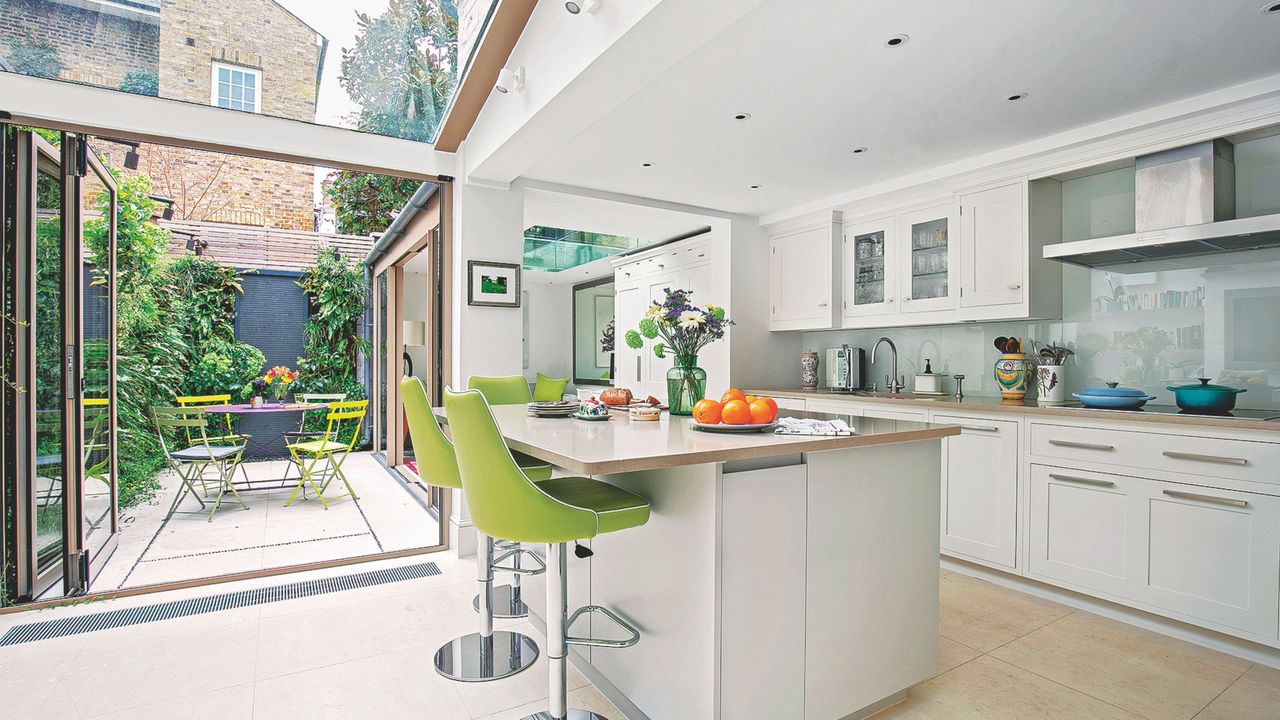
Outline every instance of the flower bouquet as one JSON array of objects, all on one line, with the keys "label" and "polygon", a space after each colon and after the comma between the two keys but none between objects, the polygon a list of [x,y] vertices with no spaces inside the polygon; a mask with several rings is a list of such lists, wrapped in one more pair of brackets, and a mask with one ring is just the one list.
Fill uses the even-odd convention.
[{"label": "flower bouquet", "polygon": [[251,381],[250,385],[252,389],[252,394],[250,402],[250,406],[255,408],[260,407],[264,404],[263,395],[268,385],[267,380],[258,378]]},{"label": "flower bouquet", "polygon": [[664,358],[669,351],[674,357],[674,367],[667,372],[668,402],[672,415],[691,415],[693,405],[704,397],[706,384],[706,372],[697,366],[697,354],[703,347],[724,337],[727,327],[733,324],[722,307],[710,305],[703,308],[692,305],[689,300],[690,291],[666,288],[664,301],[652,303],[637,329],[626,331],[625,338],[627,345],[633,349],[641,349],[647,341],[661,340],[653,344],[653,351],[658,358]]},{"label": "flower bouquet", "polygon": [[276,366],[271,369],[264,375],[263,380],[271,390],[274,398],[277,403],[282,403],[287,392],[288,386],[298,378],[298,372],[283,366]]}]

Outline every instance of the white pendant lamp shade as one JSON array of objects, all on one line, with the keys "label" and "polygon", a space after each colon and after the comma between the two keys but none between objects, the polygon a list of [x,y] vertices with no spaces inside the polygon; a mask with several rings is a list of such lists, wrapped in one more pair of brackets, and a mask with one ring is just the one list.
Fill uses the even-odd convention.
[{"label": "white pendant lamp shade", "polygon": [[424,346],[426,343],[426,321],[408,320],[402,321],[402,331],[403,345],[408,346]]}]

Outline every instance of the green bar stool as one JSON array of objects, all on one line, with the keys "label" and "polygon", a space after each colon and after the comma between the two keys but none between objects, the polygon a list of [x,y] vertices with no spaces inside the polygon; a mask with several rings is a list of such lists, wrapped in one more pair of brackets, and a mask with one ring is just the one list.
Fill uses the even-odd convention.
[{"label": "green bar stool", "polygon": [[[492,376],[471,375],[468,379],[468,387],[479,391],[490,405],[526,405],[534,400],[527,379],[524,375]],[[528,609],[521,599],[521,553],[519,543],[497,540],[497,548],[503,555],[515,551],[510,568],[515,571],[510,585],[502,585],[495,588],[493,602],[495,617],[508,618],[520,618],[528,616]],[[541,461],[525,454],[512,451],[517,463],[536,483],[550,477],[550,466],[546,466],[546,476],[541,475],[541,469],[531,473],[529,468],[538,468],[544,465]],[[478,610],[479,596],[473,601]]]},{"label": "green bar stool", "polygon": [[[482,536],[476,559],[480,589],[476,605],[480,618],[479,631],[455,639],[439,648],[434,657],[435,668],[441,675],[454,680],[468,682],[485,682],[513,675],[532,665],[538,656],[537,644],[524,634],[493,630],[495,544],[491,536]],[[400,380],[405,415],[414,447],[420,477],[429,485],[449,489],[462,489],[456,456],[452,445],[442,431],[431,409],[423,386],[415,376]],[[535,569],[519,570],[523,574],[537,574],[545,571],[544,566]],[[528,613],[517,592],[513,598]],[[545,476],[550,477],[550,468],[545,466]],[[509,556],[505,553],[497,562]],[[541,468],[533,471],[542,474]]]},{"label": "green bar stool", "polygon": [[[549,710],[528,716],[523,720],[605,720],[593,712],[567,709],[567,654],[569,645],[618,648],[634,646],[639,640],[639,631],[604,607],[589,605],[567,614],[567,543],[644,525],[651,514],[648,500],[610,484],[583,477],[558,477],[535,484],[522,473],[507,448],[484,396],[475,389],[459,393],[446,389],[444,402],[450,425],[463,486],[474,524],[481,532],[519,542],[547,543],[547,606],[546,617],[550,686]],[[576,619],[589,613],[599,614],[619,625],[630,637],[623,640],[606,640],[568,635]]]}]

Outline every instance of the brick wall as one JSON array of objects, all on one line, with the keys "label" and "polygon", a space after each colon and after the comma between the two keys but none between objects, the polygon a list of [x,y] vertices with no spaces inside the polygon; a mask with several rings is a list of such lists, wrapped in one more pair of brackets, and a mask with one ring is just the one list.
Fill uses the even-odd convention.
[{"label": "brick wall", "polygon": [[117,16],[100,13],[46,0],[0,0],[0,52],[10,58],[16,46],[35,46],[43,43],[54,47],[63,66],[60,79],[114,88],[118,88],[125,74],[131,70],[157,72],[160,30],[157,26]]}]

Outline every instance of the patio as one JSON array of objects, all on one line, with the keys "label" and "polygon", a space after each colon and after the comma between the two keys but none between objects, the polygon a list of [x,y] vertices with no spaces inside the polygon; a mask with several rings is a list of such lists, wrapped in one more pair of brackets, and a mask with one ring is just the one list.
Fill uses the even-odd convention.
[{"label": "patio", "polygon": [[[189,494],[170,518],[164,518],[181,485],[175,474],[163,473],[155,498],[122,512],[118,548],[94,581],[94,590],[103,591],[186,580],[437,545],[440,541],[439,521],[427,510],[426,490],[388,470],[368,452],[352,453],[343,466],[359,498],[341,497],[330,500],[327,511],[313,496],[284,507],[296,483],[297,469],[290,470],[291,481],[275,487],[263,482],[282,477],[288,463],[282,460],[245,463],[249,480],[261,489],[240,492],[248,511],[228,497],[211,521]],[[245,479],[237,471],[238,489]]]}]

